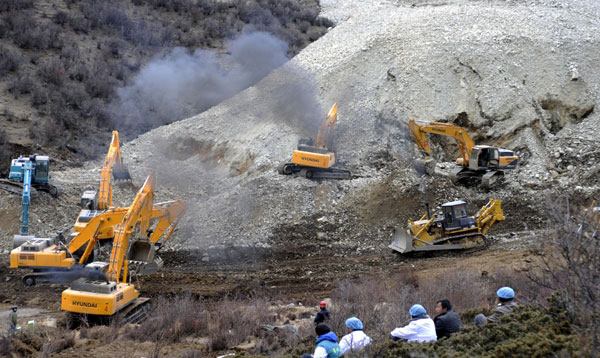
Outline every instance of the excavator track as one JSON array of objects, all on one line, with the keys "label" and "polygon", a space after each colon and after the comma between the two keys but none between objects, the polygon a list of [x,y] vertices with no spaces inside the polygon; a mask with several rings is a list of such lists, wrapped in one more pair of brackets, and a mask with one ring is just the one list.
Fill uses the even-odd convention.
[{"label": "excavator track", "polygon": [[112,316],[91,315],[68,312],[67,317],[68,326],[71,330],[77,328],[83,324],[87,326],[108,325],[115,323],[122,326],[128,323],[140,323],[147,319],[150,308],[150,298],[136,298],[132,303]]},{"label": "excavator track", "polygon": [[299,165],[292,163],[283,163],[278,169],[279,174],[286,175],[296,174],[302,177],[309,179],[331,179],[348,180],[352,178],[352,174],[349,170],[334,168],[320,168],[310,167]]},{"label": "excavator track", "polygon": [[[0,179],[0,189],[10,193],[13,193],[18,195],[22,195],[23,185],[21,182],[17,182],[10,180],[4,179]],[[32,188],[37,190],[46,192],[50,194],[55,198],[59,196],[60,192],[60,188],[54,185],[47,183],[32,183]],[[34,194],[34,191],[32,190],[31,194]]]}]

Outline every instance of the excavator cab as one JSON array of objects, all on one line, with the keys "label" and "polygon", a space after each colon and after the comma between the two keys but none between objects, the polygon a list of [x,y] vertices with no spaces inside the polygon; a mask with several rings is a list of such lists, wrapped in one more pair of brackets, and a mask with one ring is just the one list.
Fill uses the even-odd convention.
[{"label": "excavator cab", "polygon": [[484,146],[476,146],[473,147],[469,161],[469,169],[474,170],[482,170],[497,169],[499,166],[499,153],[498,148],[494,147]]},{"label": "excavator cab", "polygon": [[98,192],[95,190],[85,190],[81,197],[81,201],[80,203],[81,209],[92,210],[97,210],[98,208]]}]

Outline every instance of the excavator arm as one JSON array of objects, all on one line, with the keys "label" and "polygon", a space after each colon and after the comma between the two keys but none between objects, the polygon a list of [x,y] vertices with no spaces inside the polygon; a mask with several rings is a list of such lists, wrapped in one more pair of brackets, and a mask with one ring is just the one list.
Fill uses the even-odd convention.
[{"label": "excavator arm", "polygon": [[335,126],[337,119],[337,111],[338,107],[335,102],[327,115],[325,120],[321,124],[315,144],[315,146],[326,149],[331,150],[332,143]]},{"label": "excavator arm", "polygon": [[431,155],[431,151],[426,134],[429,133],[452,137],[458,141],[459,149],[462,157],[457,159],[457,163],[463,166],[467,166],[472,150],[475,145],[474,142],[463,128],[449,123],[431,122],[418,122],[413,119],[410,119],[408,124],[409,130],[418,148]]},{"label": "excavator arm", "polygon": [[112,138],[107,155],[101,170],[101,177],[98,201],[98,210],[104,210],[111,206],[112,206],[112,194],[111,175],[118,179],[128,180],[131,179],[130,175],[127,169],[123,164],[121,154],[119,143],[119,136],[118,131],[112,131]]},{"label": "excavator arm", "polygon": [[141,235],[147,235],[149,227],[153,204],[155,180],[154,175],[150,174],[147,178],[143,185],[138,192],[132,204],[127,211],[120,224],[115,227],[116,234],[114,239],[107,272],[108,279],[115,282],[119,282],[128,248],[129,239],[139,220],[139,230]]},{"label": "excavator arm", "polygon": [[[87,247],[79,261],[80,264],[84,264],[87,260],[97,242],[101,232],[109,227],[111,231],[116,222],[120,222],[128,209],[118,208],[101,214],[91,220],[84,230],[74,238],[68,246],[69,252],[74,252],[87,243]],[[150,237],[150,242],[157,244],[162,237],[161,246],[169,240],[179,221],[183,216],[187,210],[187,206],[183,200],[176,200],[154,204],[152,210],[151,219],[158,219],[158,223],[155,226]],[[168,228],[168,232],[163,238],[163,236]]]},{"label": "excavator arm", "polygon": [[183,200],[172,201],[154,204],[152,218],[159,217],[160,218],[153,231],[150,237],[150,241],[154,243],[159,243],[160,238],[166,233],[160,244],[164,245],[170,238],[177,225],[187,210],[187,206]]}]

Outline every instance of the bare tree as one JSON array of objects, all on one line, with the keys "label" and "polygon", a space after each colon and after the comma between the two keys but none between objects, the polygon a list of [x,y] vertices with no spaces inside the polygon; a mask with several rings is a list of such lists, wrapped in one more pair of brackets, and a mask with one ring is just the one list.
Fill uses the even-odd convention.
[{"label": "bare tree", "polygon": [[567,203],[551,205],[546,235],[540,251],[540,258],[541,264],[533,267],[530,273],[531,278],[540,285],[553,289],[557,292],[557,296],[566,309],[573,326],[578,333],[582,341],[581,348],[585,356],[594,357],[600,357],[600,326],[598,322],[600,318],[600,250],[598,230],[600,223],[600,211],[596,208],[592,207],[585,209],[571,207]]}]

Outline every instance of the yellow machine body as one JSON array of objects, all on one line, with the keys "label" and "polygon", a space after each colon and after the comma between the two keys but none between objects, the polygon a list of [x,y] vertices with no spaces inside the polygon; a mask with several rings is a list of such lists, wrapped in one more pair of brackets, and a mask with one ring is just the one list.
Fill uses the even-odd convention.
[{"label": "yellow machine body", "polygon": [[107,293],[91,292],[83,291],[70,288],[62,292],[62,296],[61,309],[68,312],[74,313],[103,316],[111,316],[127,306],[139,297],[139,293],[132,284],[111,282],[106,284]]},{"label": "yellow machine body", "polygon": [[396,229],[394,233],[394,240],[389,247],[396,251],[403,253],[414,251],[434,251],[443,250],[466,249],[485,246],[485,239],[484,235],[496,222],[506,220],[501,207],[501,200],[490,199],[474,216],[468,216],[466,210],[466,203],[462,201],[456,201],[442,205],[443,215],[440,219],[434,215],[424,214],[419,220],[413,221],[409,220],[407,229]]},{"label": "yellow machine body", "polygon": [[75,259],[67,256],[66,252],[60,249],[55,245],[48,246],[49,247],[37,252],[22,251],[22,247],[19,247],[12,250],[10,256],[10,268],[65,268],[72,267],[75,263]]},{"label": "yellow machine body", "polygon": [[294,164],[311,167],[322,168],[326,169],[329,168],[335,164],[335,154],[331,152],[323,154],[319,153],[303,151],[299,150],[293,150],[292,163]]}]

